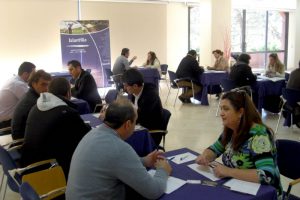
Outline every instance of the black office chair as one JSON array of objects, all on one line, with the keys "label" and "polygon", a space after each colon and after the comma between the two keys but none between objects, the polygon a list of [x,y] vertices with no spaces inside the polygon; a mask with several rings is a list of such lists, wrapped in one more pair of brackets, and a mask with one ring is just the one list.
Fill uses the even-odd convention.
[{"label": "black office chair", "polygon": [[275,133],[277,133],[278,128],[282,115],[286,114],[285,118],[286,117],[288,117],[289,120],[290,118],[291,123],[290,123],[292,127],[294,123],[295,124],[300,128],[300,105],[297,104],[297,102],[300,102],[300,91],[298,90],[283,88],[282,91],[282,97],[281,97],[283,102],[280,113],[277,123]]},{"label": "black office chair", "polygon": [[0,136],[3,136],[8,135],[12,133],[12,129],[11,126],[7,126],[9,127],[1,128],[0,131]]},{"label": "black office chair", "polygon": [[[149,130],[149,132],[153,138],[157,147],[162,150],[165,151],[165,137],[168,132],[167,127],[171,116],[171,112],[168,110],[163,108],[163,117],[162,126],[162,130]],[[162,139],[163,141],[163,145],[161,148],[159,145]]]},{"label": "black office chair", "polygon": [[300,199],[290,194],[292,187],[297,184],[300,183],[300,159],[298,159],[300,154],[300,142],[296,141],[289,140],[285,140],[281,139],[283,140],[278,140],[276,141],[277,153],[277,162],[279,170],[282,175],[294,180],[289,183],[289,185],[287,191],[283,193],[282,200],[288,199]]},{"label": "black office chair", "polygon": [[[222,79],[221,81],[222,93],[228,92],[229,91],[235,88],[236,87],[235,82],[229,79]],[[221,98],[220,97],[216,113],[216,116],[218,116],[218,114],[220,107]]]},{"label": "black office chair", "polygon": [[166,80],[167,79],[168,65],[166,64],[162,64],[160,65],[161,69],[161,75],[165,77],[164,78],[162,77],[161,76],[161,80]]},{"label": "black office chair", "polygon": [[176,97],[174,101],[174,105],[172,106],[175,106],[178,96],[180,88],[181,89],[186,89],[186,87],[181,87],[177,84],[181,81],[190,81],[192,86],[193,96],[193,98],[195,94],[194,93],[194,88],[192,80],[184,78],[177,78],[176,73],[172,71],[168,70],[170,85],[167,97],[165,103],[166,105],[169,96],[170,94],[171,89],[177,89],[177,92]]},{"label": "black office chair", "polygon": [[113,74],[111,70],[112,69],[107,68],[103,69],[105,70],[106,82],[107,86],[110,86],[114,84],[114,82],[112,78]]}]

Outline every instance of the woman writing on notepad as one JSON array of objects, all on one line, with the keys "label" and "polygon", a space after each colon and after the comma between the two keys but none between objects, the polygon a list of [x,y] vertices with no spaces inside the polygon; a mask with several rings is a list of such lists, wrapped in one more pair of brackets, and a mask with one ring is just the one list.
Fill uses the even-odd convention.
[{"label": "woman writing on notepad", "polygon": [[155,53],[156,52],[150,51],[149,51],[147,55],[147,59],[145,63],[142,65],[145,67],[156,68],[159,72],[161,74],[160,62],[157,57]]},{"label": "woman writing on notepad", "polygon": [[[230,177],[246,181],[272,185],[276,188],[279,194],[281,194],[282,190],[279,173],[276,161],[276,150],[273,133],[271,129],[264,125],[260,116],[250,98],[244,91],[231,91],[222,95],[220,107],[221,109],[220,115],[222,119],[224,128],[223,132],[216,142],[205,150],[196,160],[197,163],[201,165],[208,165],[212,167],[215,174],[218,178]],[[223,154],[222,160],[224,165],[212,161],[221,155]]]},{"label": "woman writing on notepad", "polygon": [[281,61],[279,59],[277,54],[275,53],[273,53],[269,55],[269,62],[268,67],[266,72],[266,76],[275,77],[275,76],[284,77],[285,75],[285,68]]}]

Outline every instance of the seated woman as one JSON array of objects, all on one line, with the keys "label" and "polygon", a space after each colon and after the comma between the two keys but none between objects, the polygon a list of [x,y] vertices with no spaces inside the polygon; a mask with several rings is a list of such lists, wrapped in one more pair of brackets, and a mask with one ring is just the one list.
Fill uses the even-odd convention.
[{"label": "seated woman", "polygon": [[146,62],[142,65],[145,67],[157,68],[160,74],[161,74],[160,62],[156,56],[156,54],[154,52],[150,51],[149,53],[148,51],[148,56]]},{"label": "seated woman", "polygon": [[228,66],[228,62],[223,56],[223,52],[221,50],[217,49],[216,51],[215,49],[212,53],[216,59],[215,63],[213,67],[209,67],[208,65],[207,69],[209,70],[226,71],[228,70],[229,64]]},{"label": "seated woman", "polygon": [[[223,94],[220,106],[221,110],[220,115],[222,119],[224,128],[223,132],[216,142],[205,150],[196,160],[197,163],[201,165],[211,166],[216,176],[220,178],[229,177],[252,182],[271,185],[277,189],[278,195],[282,194],[282,189],[280,181],[280,173],[279,173],[276,161],[276,148],[273,133],[271,129],[264,125],[260,116],[250,98],[244,91],[233,91]],[[221,155],[223,153],[222,160],[224,165],[212,161]]]},{"label": "seated woman", "polygon": [[266,72],[266,76],[275,77],[275,76],[284,77],[285,75],[285,67],[279,59],[277,54],[275,53],[273,53],[269,55],[269,64]]}]

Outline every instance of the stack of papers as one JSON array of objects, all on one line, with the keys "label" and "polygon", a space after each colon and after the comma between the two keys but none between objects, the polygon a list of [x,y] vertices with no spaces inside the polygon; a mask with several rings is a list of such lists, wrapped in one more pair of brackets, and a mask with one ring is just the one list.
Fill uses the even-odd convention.
[{"label": "stack of papers", "polygon": [[146,128],[138,124],[136,125],[135,126],[135,130],[134,128],[135,131],[139,130],[143,130],[146,129]]},{"label": "stack of papers", "polygon": [[223,185],[231,188],[230,189],[230,190],[253,195],[256,195],[260,187],[260,184],[251,182],[244,181],[236,179],[232,179],[230,180]]},{"label": "stack of papers", "polygon": [[187,153],[184,153],[173,156],[166,158],[177,164],[180,164],[195,160],[197,157],[197,156],[189,152],[185,152]]},{"label": "stack of papers", "polygon": [[258,76],[259,79],[268,80],[275,82],[278,81],[285,80],[285,78],[283,77],[272,77],[272,78],[264,76]]},{"label": "stack of papers", "polygon": [[[187,182],[181,179],[170,176],[169,177],[167,181],[167,185],[165,193],[168,194],[169,194],[176,190],[182,186]],[[156,170],[149,170],[148,173],[153,177],[156,172]]]},{"label": "stack of papers", "polygon": [[193,170],[209,179],[213,181],[216,181],[221,179],[217,177],[216,177],[213,172],[213,169],[211,167],[207,166],[199,165],[195,163],[193,164],[188,165],[188,167],[189,167]]}]

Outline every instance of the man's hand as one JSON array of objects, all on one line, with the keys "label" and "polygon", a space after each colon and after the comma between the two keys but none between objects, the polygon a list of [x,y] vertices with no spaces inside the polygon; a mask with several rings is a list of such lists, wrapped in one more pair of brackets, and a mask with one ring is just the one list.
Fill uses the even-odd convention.
[{"label": "man's hand", "polygon": [[164,157],[162,156],[163,152],[155,150],[155,151],[152,152],[143,158],[144,162],[144,164],[145,166],[150,168],[154,167],[155,164],[158,159],[163,159]]},{"label": "man's hand", "polygon": [[172,168],[166,159],[159,159],[155,164],[156,169],[160,168],[164,169],[167,173],[169,175],[171,174]]}]

